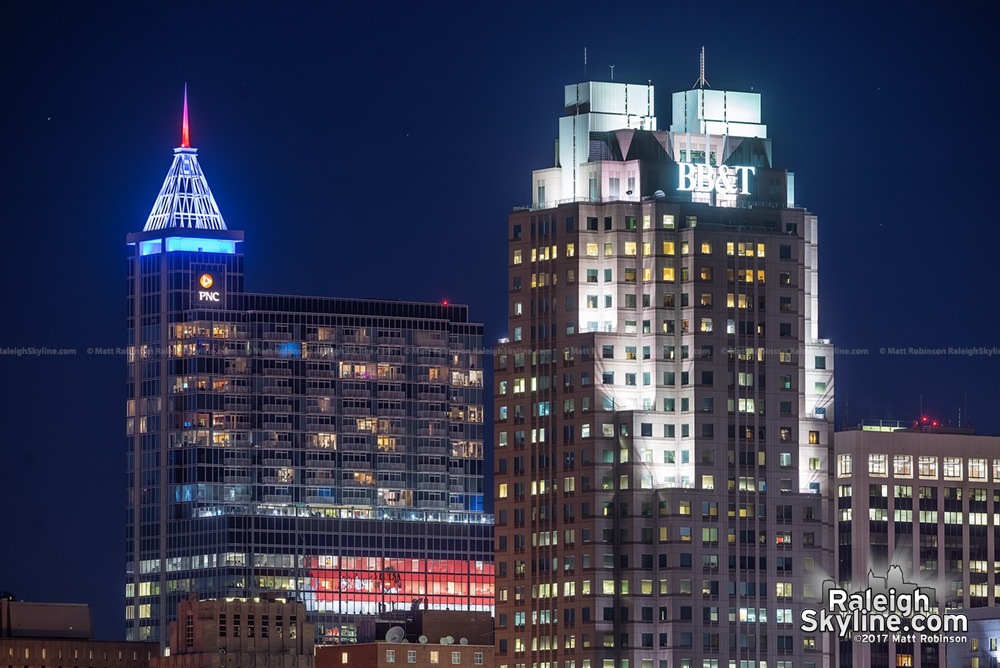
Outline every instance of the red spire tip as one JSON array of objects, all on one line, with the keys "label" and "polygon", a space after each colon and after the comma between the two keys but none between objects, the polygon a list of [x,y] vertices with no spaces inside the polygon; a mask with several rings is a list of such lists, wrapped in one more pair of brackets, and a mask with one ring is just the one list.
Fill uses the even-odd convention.
[{"label": "red spire tip", "polygon": [[188,113],[187,90],[186,82],[185,82],[183,111],[182,134],[181,148],[190,148],[190,139]]}]

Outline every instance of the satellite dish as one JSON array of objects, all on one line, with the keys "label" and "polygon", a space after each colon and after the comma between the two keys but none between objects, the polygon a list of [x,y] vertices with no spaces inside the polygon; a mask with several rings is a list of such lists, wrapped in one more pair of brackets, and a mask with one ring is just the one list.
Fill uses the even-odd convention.
[{"label": "satellite dish", "polygon": [[455,640],[453,636],[450,635],[445,638],[445,644],[450,644],[448,645],[454,644]]},{"label": "satellite dish", "polygon": [[393,643],[397,643],[401,641],[405,638],[405,630],[399,626],[393,626],[386,632],[385,637],[386,642]]},{"label": "satellite dish", "polygon": [[443,637],[442,636],[439,640],[439,644],[444,645],[448,644],[447,640],[447,636]]},{"label": "satellite dish", "polygon": [[466,637],[462,637],[459,641],[459,644],[464,646],[467,645],[468,645],[468,640]]},{"label": "satellite dish", "polygon": [[656,190],[654,193],[654,197],[658,200],[662,200],[666,198],[664,191],[660,190]]},{"label": "satellite dish", "polygon": [[627,196],[631,196],[633,193],[633,191],[631,190],[627,190],[626,193]]},{"label": "satellite dish", "polygon": [[425,644],[429,641],[426,635],[420,635],[418,639],[418,640],[421,644]]}]

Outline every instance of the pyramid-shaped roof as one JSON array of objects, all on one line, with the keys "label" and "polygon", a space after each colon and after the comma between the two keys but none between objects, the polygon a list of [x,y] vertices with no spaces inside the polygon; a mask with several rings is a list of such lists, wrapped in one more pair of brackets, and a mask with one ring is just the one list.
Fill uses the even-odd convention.
[{"label": "pyramid-shaped roof", "polygon": [[144,227],[143,232],[175,228],[211,230],[226,230],[227,228],[197,159],[197,149],[191,148],[188,116],[187,87],[185,83],[181,146],[174,150],[174,159]]},{"label": "pyramid-shaped roof", "polygon": [[144,227],[143,231],[163,230],[169,228],[180,228],[218,230],[226,230],[227,228],[198,161],[196,149],[184,147],[174,149],[174,159]]}]

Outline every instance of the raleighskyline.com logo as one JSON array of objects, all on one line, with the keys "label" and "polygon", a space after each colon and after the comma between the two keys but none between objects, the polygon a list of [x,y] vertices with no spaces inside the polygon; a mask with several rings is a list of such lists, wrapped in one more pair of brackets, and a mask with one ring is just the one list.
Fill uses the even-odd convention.
[{"label": "raleighskyline.com logo", "polygon": [[968,629],[968,618],[965,614],[937,612],[936,589],[906,582],[900,567],[890,566],[885,577],[877,577],[869,570],[867,588],[856,587],[854,591],[839,587],[830,579],[824,583],[824,607],[820,609],[806,609],[802,611],[800,629],[804,632],[835,632],[840,638],[869,643],[877,642],[922,643],[966,642]]}]

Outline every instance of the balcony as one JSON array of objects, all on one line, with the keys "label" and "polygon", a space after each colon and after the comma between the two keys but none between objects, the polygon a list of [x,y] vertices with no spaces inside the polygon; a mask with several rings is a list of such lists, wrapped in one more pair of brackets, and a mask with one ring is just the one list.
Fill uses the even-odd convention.
[{"label": "balcony", "polygon": [[333,497],[327,496],[310,495],[305,497],[305,501],[310,504],[327,505],[333,505],[336,503]]},{"label": "balcony", "polygon": [[265,403],[262,405],[262,409],[264,412],[275,413],[289,413],[292,411],[292,407],[288,404]]},{"label": "balcony", "polygon": [[343,389],[341,392],[341,396],[348,397],[371,397],[371,390],[366,388],[362,389],[351,388],[349,389]]},{"label": "balcony", "polygon": [[447,359],[444,355],[439,357],[435,356],[420,355],[417,359],[418,364],[424,365],[441,366],[447,366]]},{"label": "balcony", "polygon": [[336,482],[335,478],[322,476],[307,475],[304,482],[308,485],[326,487],[334,486]]},{"label": "balcony", "polygon": [[265,422],[261,425],[263,429],[269,431],[289,431],[291,428],[291,422]]},{"label": "balcony", "polygon": [[292,370],[288,368],[263,368],[263,375],[266,376],[289,377],[292,375]]},{"label": "balcony", "polygon": [[262,388],[262,393],[266,395],[292,395],[292,387],[266,386]]},{"label": "balcony", "polygon": [[291,341],[291,332],[263,332],[263,340],[282,341]]},{"label": "balcony", "polygon": [[292,467],[292,462],[290,458],[265,458],[262,462],[262,466],[269,467]]},{"label": "balcony", "polygon": [[[335,372],[330,369],[311,369],[307,368],[306,373],[306,378],[332,378],[336,376]],[[265,375],[267,375],[266,370],[265,371]]]},{"label": "balcony", "polygon": [[[309,396],[333,396],[333,389],[329,387],[323,387],[321,388],[307,388],[305,393]],[[309,374],[307,371],[307,377]]]},{"label": "balcony", "polygon": [[263,495],[263,503],[290,503],[292,500],[292,496],[289,494],[285,495],[279,494],[273,494],[269,495]]},{"label": "balcony", "polygon": [[403,391],[378,391],[378,398],[395,399],[405,399],[407,394]]}]

